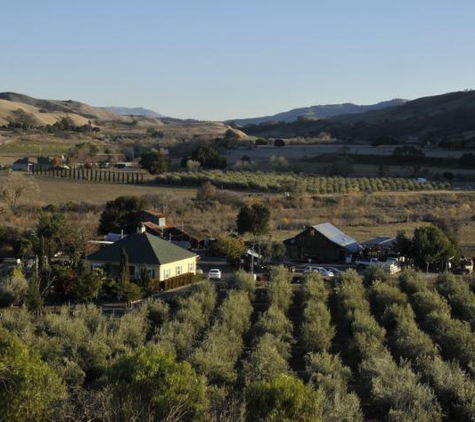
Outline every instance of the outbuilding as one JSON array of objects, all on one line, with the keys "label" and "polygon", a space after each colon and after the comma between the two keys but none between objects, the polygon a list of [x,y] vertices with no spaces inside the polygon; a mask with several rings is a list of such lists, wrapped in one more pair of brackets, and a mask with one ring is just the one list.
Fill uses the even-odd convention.
[{"label": "outbuilding", "polygon": [[353,259],[360,251],[361,247],[357,241],[344,233],[330,223],[324,223],[315,225],[309,227],[294,237],[283,241],[287,249],[288,257],[291,259],[303,260],[307,262],[311,261],[319,263],[350,263]]}]

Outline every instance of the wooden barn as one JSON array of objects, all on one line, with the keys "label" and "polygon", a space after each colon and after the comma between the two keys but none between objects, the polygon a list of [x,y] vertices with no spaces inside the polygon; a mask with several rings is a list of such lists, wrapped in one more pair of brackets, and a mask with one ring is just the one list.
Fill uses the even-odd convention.
[{"label": "wooden barn", "polygon": [[311,260],[318,263],[350,263],[360,251],[361,247],[357,241],[344,233],[330,223],[322,223],[308,228],[294,237],[284,241],[289,259],[303,260],[307,261]]}]

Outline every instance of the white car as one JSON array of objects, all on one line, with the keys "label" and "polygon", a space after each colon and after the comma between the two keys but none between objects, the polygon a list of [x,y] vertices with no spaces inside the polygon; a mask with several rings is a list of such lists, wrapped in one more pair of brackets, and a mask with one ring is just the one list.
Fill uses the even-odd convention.
[{"label": "white car", "polygon": [[313,272],[315,271],[320,273],[322,276],[327,277],[334,277],[334,273],[333,272],[328,270],[323,267],[317,266],[307,266],[304,271],[304,273],[308,273]]},{"label": "white car", "polygon": [[324,268],[325,267],[318,267],[318,269],[321,275],[325,277],[334,277],[334,272],[332,270]]},{"label": "white car", "polygon": [[220,280],[221,278],[221,271],[218,269],[210,269],[208,273],[208,278],[211,280]]}]

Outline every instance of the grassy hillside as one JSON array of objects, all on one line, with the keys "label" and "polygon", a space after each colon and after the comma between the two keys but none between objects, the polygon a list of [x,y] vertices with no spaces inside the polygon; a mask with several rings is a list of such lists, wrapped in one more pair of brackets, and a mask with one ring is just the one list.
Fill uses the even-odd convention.
[{"label": "grassy hillside", "polygon": [[91,106],[80,102],[69,100],[50,100],[38,99],[22,94],[7,92],[0,93],[0,99],[32,106],[43,111],[44,112],[76,114],[84,117],[87,119],[96,119],[105,120],[118,119],[117,115],[109,110],[103,108]]},{"label": "grassy hillside", "polygon": [[25,113],[39,126],[51,125],[68,116],[76,125],[80,126],[88,123],[88,119],[81,115],[73,113],[61,111],[49,111],[24,103],[23,103],[0,99],[0,126],[8,125],[10,121],[15,121],[17,115],[19,110]]},{"label": "grassy hillside", "polygon": [[[118,115],[105,108],[97,107],[71,100],[62,101],[37,99],[23,94],[5,92],[0,94],[0,161],[9,165],[15,158],[3,156],[7,154],[23,154],[36,155],[40,152],[51,154],[62,154],[76,144],[89,143],[116,152],[126,148],[149,146],[167,148],[181,142],[208,140],[224,136],[230,126],[221,122],[206,122],[137,115]],[[72,125],[65,127],[61,121],[65,118],[71,119]],[[247,137],[245,133],[234,130],[239,139]],[[52,128],[55,123],[61,123]]]}]

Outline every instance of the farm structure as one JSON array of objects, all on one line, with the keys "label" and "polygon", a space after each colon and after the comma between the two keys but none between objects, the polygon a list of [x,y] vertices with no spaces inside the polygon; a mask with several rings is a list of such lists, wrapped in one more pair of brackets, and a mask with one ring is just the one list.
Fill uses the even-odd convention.
[{"label": "farm structure", "polygon": [[323,224],[314,225],[308,228],[294,237],[284,241],[289,259],[311,260],[322,263],[326,263],[341,262],[350,263],[353,259],[361,250],[360,244],[354,239],[344,233],[330,223],[321,223]]},{"label": "farm structure", "polygon": [[126,237],[89,255],[88,260],[93,268],[102,267],[108,270],[110,277],[114,278],[119,276],[120,263],[123,251],[128,255],[129,261],[129,267],[131,278],[136,279],[140,279],[143,271],[148,271],[151,278],[161,281],[174,277],[189,273],[196,274],[197,255],[172,243],[155,236],[148,233],[136,233]]},{"label": "farm structure", "polygon": [[376,258],[381,261],[385,261],[391,253],[394,253],[393,249],[396,241],[396,237],[386,236],[378,236],[361,243],[362,249],[361,255],[365,258]]},{"label": "farm structure", "polygon": [[28,157],[24,157],[24,158],[16,160],[12,165],[12,170],[15,171],[31,171],[32,169],[35,164],[34,162],[30,161]]}]

